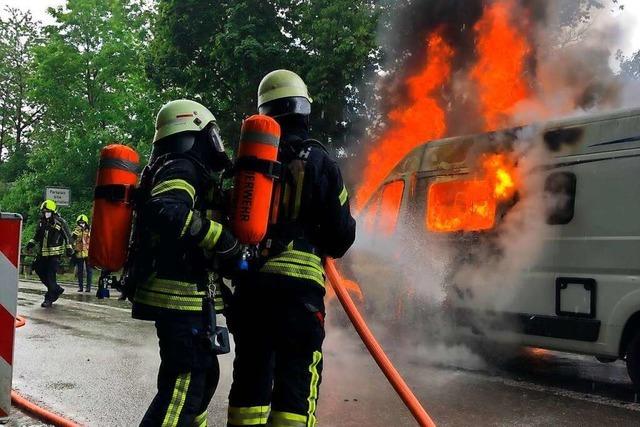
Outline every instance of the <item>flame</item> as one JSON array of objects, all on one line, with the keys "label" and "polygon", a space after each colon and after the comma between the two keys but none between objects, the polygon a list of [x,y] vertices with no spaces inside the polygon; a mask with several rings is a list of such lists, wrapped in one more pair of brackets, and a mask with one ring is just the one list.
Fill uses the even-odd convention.
[{"label": "flame", "polygon": [[458,180],[452,181],[437,182],[431,185],[428,192],[427,229],[434,232],[477,231],[491,229],[495,223],[496,202],[492,189],[487,181],[479,180]]},{"label": "flame", "polygon": [[481,110],[485,120],[486,130],[495,130],[508,125],[508,118],[518,103],[530,95],[525,76],[527,59],[531,53],[531,48],[525,34],[510,22],[512,17],[522,20],[522,14],[517,14],[515,0],[498,0],[486,8],[483,15],[474,27],[477,37],[476,47],[478,56],[478,60],[472,69],[470,75],[477,85]]},{"label": "flame", "polygon": [[[359,284],[355,281],[344,278],[342,282],[345,288],[351,296],[355,298],[358,303],[364,303],[364,295]],[[326,292],[327,304],[337,298],[336,294],[332,286],[328,282],[325,287],[326,288]]]},{"label": "flame", "polygon": [[437,232],[479,231],[493,228],[498,204],[513,197],[517,189],[517,173],[515,165],[511,162],[507,155],[499,153],[485,156],[481,162],[482,176],[478,179],[452,180],[433,183],[429,188],[428,194],[426,226],[429,231]]},{"label": "flame", "polygon": [[451,72],[451,62],[454,52],[439,32],[435,32],[426,39],[426,52],[427,62],[418,73],[408,78],[405,82],[408,92],[410,101],[408,106],[392,110],[388,116],[391,123],[391,128],[377,143],[374,149],[369,153],[361,184],[357,191],[355,201],[356,208],[361,208],[377,189],[380,184],[392,171],[395,166],[414,148],[427,141],[442,137],[446,130],[446,117],[445,112],[438,103],[436,91],[449,80]]},{"label": "flame", "polygon": [[482,165],[484,170],[484,174],[493,189],[493,197],[499,201],[504,201],[510,199],[517,190],[515,166],[505,154],[493,154],[485,156]]}]

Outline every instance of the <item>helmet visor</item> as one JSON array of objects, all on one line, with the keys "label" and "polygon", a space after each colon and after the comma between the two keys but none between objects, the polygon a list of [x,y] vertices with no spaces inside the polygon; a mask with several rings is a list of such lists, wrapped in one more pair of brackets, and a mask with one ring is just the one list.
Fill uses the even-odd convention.
[{"label": "helmet visor", "polygon": [[288,97],[271,101],[264,104],[259,107],[259,113],[265,115],[275,118],[293,114],[308,115],[311,113],[311,104],[305,97]]},{"label": "helmet visor", "polygon": [[213,148],[217,153],[221,153],[225,152],[224,145],[221,137],[219,133],[219,129],[216,123],[214,121],[209,127],[208,131],[210,143]]}]

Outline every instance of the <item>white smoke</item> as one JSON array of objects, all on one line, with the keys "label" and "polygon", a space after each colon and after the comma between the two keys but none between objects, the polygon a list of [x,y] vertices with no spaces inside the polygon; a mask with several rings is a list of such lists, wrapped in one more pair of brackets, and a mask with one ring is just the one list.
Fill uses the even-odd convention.
[{"label": "white smoke", "polygon": [[[518,131],[510,153],[517,161],[517,172],[521,177],[517,203],[509,209],[489,236],[462,244],[450,238],[426,235],[423,217],[402,218],[397,233],[391,237],[381,236],[378,230],[366,230],[360,217],[357,242],[343,265],[347,276],[360,284],[365,296],[362,308],[384,345],[393,347],[397,355],[410,354],[430,363],[446,363],[461,367],[480,366],[474,353],[456,341],[458,329],[446,313],[456,289],[467,290],[471,298],[467,305],[489,310],[500,311],[508,307],[517,296],[524,272],[534,265],[555,230],[546,223],[547,207],[555,202],[544,190],[544,174],[541,169],[552,157],[543,140],[546,121],[563,117],[583,115],[614,108],[637,106],[640,95],[640,83],[620,77],[612,59],[632,27],[606,9],[595,13],[592,21],[568,36],[554,18],[560,15],[555,9],[560,2],[548,2],[547,19],[537,22],[533,38],[536,45],[530,98],[522,102],[512,111],[510,123],[515,126],[533,124]],[[452,99],[463,104],[473,99],[474,91],[463,72],[453,78]],[[477,127],[483,121],[462,115],[459,131]],[[467,164],[473,164],[473,158],[467,158]]]}]

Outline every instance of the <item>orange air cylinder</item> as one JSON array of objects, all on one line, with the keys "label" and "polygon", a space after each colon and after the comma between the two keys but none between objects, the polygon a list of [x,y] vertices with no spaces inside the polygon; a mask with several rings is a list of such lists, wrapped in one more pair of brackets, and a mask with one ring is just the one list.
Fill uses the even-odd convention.
[{"label": "orange air cylinder", "polygon": [[133,196],[138,179],[139,161],[139,154],[130,147],[118,144],[114,144],[104,147],[101,152],[93,203],[93,213],[89,254],[89,258],[91,265],[110,272],[119,271],[123,266],[126,259],[133,216]]},{"label": "orange air cylinder", "polygon": [[280,135],[280,126],[273,118],[263,115],[254,115],[244,120],[242,125],[238,155],[235,163],[236,169],[234,190],[232,227],[234,234],[242,244],[251,245],[257,245],[265,236],[268,225],[275,174],[274,170],[279,166],[277,160]]}]

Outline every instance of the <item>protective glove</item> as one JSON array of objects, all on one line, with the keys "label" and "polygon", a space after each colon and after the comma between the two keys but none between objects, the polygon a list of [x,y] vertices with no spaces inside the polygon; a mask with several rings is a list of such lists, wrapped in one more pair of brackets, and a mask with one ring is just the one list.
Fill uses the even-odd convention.
[{"label": "protective glove", "polygon": [[242,256],[243,247],[233,235],[232,233],[225,229],[223,229],[222,233],[216,245],[215,252],[215,257],[220,275],[226,278],[233,278],[235,274],[239,269],[238,267]]},{"label": "protective glove", "polygon": [[29,252],[32,251],[35,246],[35,242],[31,241],[29,241],[26,246],[26,250]]},{"label": "protective glove", "polygon": [[73,248],[66,248],[66,255],[69,257],[74,257],[72,256],[76,253],[75,252]]}]

